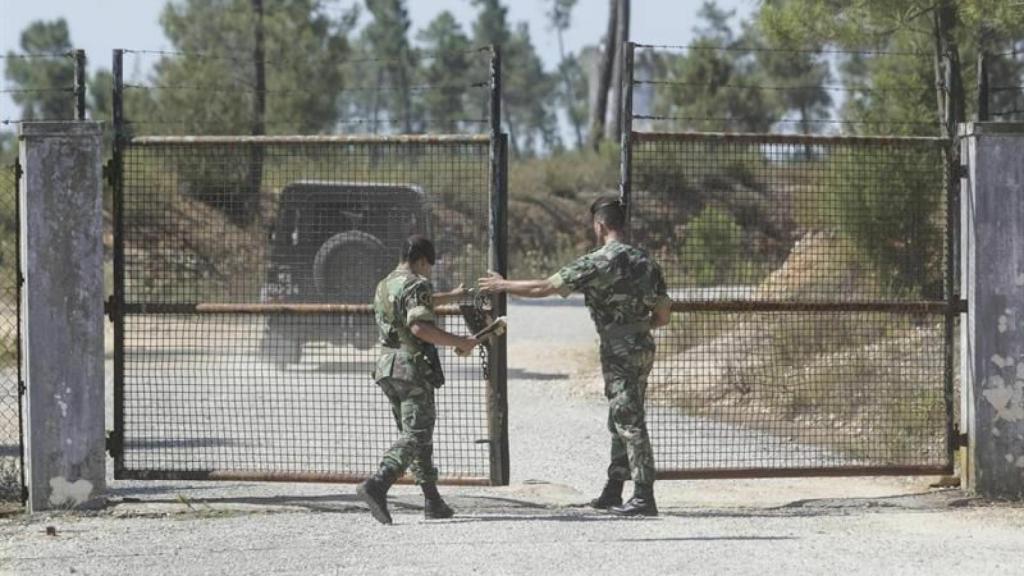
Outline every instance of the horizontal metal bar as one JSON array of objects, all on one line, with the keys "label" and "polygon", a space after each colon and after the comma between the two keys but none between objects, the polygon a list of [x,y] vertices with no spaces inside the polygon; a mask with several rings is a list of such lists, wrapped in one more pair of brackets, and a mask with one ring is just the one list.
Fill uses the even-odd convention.
[{"label": "horizontal metal bar", "polygon": [[[272,472],[232,470],[141,470],[123,469],[116,479],[143,480],[204,481],[242,481],[304,483],[358,483],[367,479],[369,474],[314,472]],[[466,476],[445,477],[441,475],[437,484],[457,486],[492,486],[490,478]],[[406,474],[396,482],[402,484],[411,484],[415,481],[412,476]]]},{"label": "horizontal metal bar", "polygon": [[445,143],[486,144],[490,142],[490,136],[486,134],[471,135],[463,134],[410,134],[388,135],[358,134],[345,134],[343,135],[275,135],[253,136],[234,135],[212,136],[146,136],[131,138],[127,144],[131,146],[191,145],[236,145],[259,144],[362,144],[417,143],[422,144]]},{"label": "horizontal metal bar", "polygon": [[877,466],[779,468],[708,468],[684,470],[656,470],[656,479],[663,480],[735,479],[774,478],[812,477],[898,476],[917,476],[952,475],[954,471],[953,464],[940,465],[903,466],[899,465],[887,466],[883,465]]},{"label": "horizontal metal bar", "polygon": [[[323,304],[267,303],[209,303],[187,304],[124,304],[123,309],[124,314],[183,315],[320,315],[343,316],[365,316],[374,315],[373,307],[368,304]],[[435,306],[434,311],[437,316],[453,316],[462,314],[457,305]]]},{"label": "horizontal metal bar", "polygon": [[764,144],[823,145],[849,145],[930,144],[949,147],[950,143],[949,139],[938,137],[852,136],[834,136],[799,134],[775,134],[683,131],[684,132],[632,132],[634,143],[666,141],[683,141],[698,142],[719,141],[729,143]]},{"label": "horizontal metal bar", "polygon": [[966,305],[964,301],[952,304],[947,301],[865,301],[855,302],[833,301],[768,301],[746,300],[718,300],[684,301],[675,300],[672,304],[672,312],[852,312],[881,312],[915,314],[941,314],[949,312],[958,313],[966,313]]}]

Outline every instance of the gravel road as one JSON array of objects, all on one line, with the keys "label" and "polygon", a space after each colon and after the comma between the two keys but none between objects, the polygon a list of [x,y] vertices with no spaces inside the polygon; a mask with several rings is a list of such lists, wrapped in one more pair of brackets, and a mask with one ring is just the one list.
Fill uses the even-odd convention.
[{"label": "gravel road", "polygon": [[112,482],[110,507],[97,511],[0,518],[0,574],[429,574],[760,573],[861,574],[900,573],[943,574],[1006,574],[1018,571],[1024,542],[1024,507],[982,502],[954,490],[928,490],[929,479],[827,479],[659,482],[659,519],[617,519],[581,506],[600,488],[606,460],[605,403],[595,386],[595,337],[584,309],[575,300],[512,304],[509,382],[512,486],[497,488],[449,488],[444,491],[459,514],[450,521],[423,522],[415,487],[394,488],[395,527],[375,524],[354,499],[352,486],[236,483]]}]

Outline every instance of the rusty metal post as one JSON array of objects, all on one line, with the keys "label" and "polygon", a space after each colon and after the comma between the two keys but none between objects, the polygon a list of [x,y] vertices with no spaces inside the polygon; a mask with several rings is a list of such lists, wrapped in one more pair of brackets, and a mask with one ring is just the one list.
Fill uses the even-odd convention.
[{"label": "rusty metal post", "polygon": [[[504,276],[508,275],[507,248],[507,192],[506,163],[508,147],[507,136],[501,133],[501,115],[502,75],[500,46],[492,46],[490,78],[490,209],[489,226],[490,244],[488,264],[490,269]],[[488,410],[492,484],[506,486],[509,482],[509,463],[507,380],[507,336],[503,336],[490,344],[490,355]],[[492,297],[495,316],[504,316],[507,310],[507,295],[500,294]]]},{"label": "rusty metal post", "polygon": [[86,55],[85,51],[81,49],[74,50],[75,70],[74,89],[76,100],[76,110],[75,119],[81,121],[86,120],[86,94],[87,90],[86,75]]},{"label": "rusty metal post", "polygon": [[16,345],[18,408],[19,468],[21,493],[20,497],[23,505],[27,504],[29,494],[25,470],[25,446],[24,409],[26,390],[23,371],[22,303],[21,298],[24,281],[21,252],[21,208],[20,191],[21,179],[23,174],[20,159],[16,159],[13,169],[14,173],[14,191],[15,225],[19,231],[15,236],[15,265],[16,271],[15,290],[16,312]]},{"label": "rusty metal post", "polygon": [[113,429],[108,436],[108,451],[114,462],[114,479],[122,478],[124,473],[123,456],[120,439],[124,437],[124,393],[125,371],[124,334],[125,273],[123,159],[127,137],[124,110],[123,50],[115,49],[113,53],[112,73],[113,77],[112,111],[113,135],[112,157],[107,173],[112,190],[114,235],[113,240],[113,273],[114,281],[112,297],[107,312],[113,324],[114,339],[113,356]]},{"label": "rusty metal post", "polygon": [[625,42],[623,53],[622,94],[621,129],[620,140],[621,144],[620,153],[620,199],[626,209],[626,229],[628,235],[630,228],[630,218],[632,211],[632,153],[634,66],[634,58],[635,44],[631,42]]}]

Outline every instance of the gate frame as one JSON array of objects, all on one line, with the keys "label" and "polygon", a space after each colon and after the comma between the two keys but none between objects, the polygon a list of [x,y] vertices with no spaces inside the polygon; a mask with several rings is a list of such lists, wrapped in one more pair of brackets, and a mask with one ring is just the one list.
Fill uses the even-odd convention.
[{"label": "gate frame", "polygon": [[16,349],[16,370],[18,405],[19,474],[20,478],[20,501],[23,506],[27,505],[29,497],[29,491],[26,480],[25,465],[25,426],[24,419],[26,388],[23,371],[22,307],[22,300],[21,296],[24,283],[21,248],[21,215],[20,188],[23,172],[19,155],[12,166],[14,178],[14,189],[15,223],[18,231],[15,236],[15,273],[16,323],[15,327]]},{"label": "gate frame", "polygon": [[633,144],[644,139],[699,139],[716,138],[726,141],[827,144],[843,143],[931,142],[942,148],[945,161],[946,231],[944,239],[945,265],[943,299],[912,302],[760,302],[744,300],[725,300],[696,302],[672,301],[672,312],[702,311],[868,311],[943,314],[943,401],[946,421],[945,464],[940,465],[759,468],[712,468],[656,470],[656,478],[666,480],[807,477],[950,475],[955,473],[956,451],[966,445],[966,435],[954,421],[954,361],[957,318],[967,313],[967,303],[961,298],[959,281],[960,215],[960,181],[959,138],[933,137],[848,136],[797,135],[689,131],[683,132],[634,132],[633,94],[635,85],[635,50],[637,46],[651,48],[656,47],[628,41],[623,43],[620,167],[620,199],[625,206],[627,238],[631,238],[633,163]]},{"label": "gate frame", "polygon": [[[108,434],[107,449],[114,462],[114,478],[144,480],[210,480],[292,482],[329,482],[352,483],[364,480],[365,476],[348,473],[287,473],[220,470],[200,471],[128,470],[124,467],[125,314],[144,312],[219,314],[317,314],[356,315],[373,314],[371,305],[263,304],[129,305],[125,302],[124,191],[124,153],[129,144],[209,143],[267,144],[271,143],[446,142],[468,141],[489,143],[489,174],[488,268],[506,276],[508,271],[507,238],[508,171],[507,167],[508,137],[501,130],[501,54],[498,46],[491,46],[489,93],[490,124],[488,134],[313,135],[307,136],[156,136],[133,138],[127,129],[124,108],[123,49],[113,50],[113,150],[106,174],[113,191],[114,251],[114,283],[112,295],[105,307],[114,327],[113,429]],[[486,398],[490,474],[488,478],[443,478],[438,483],[451,485],[504,486],[510,482],[507,387],[507,335],[491,342]],[[495,316],[506,315],[507,297],[502,294],[490,297]],[[459,315],[458,306],[444,306],[435,311],[440,315]],[[398,482],[408,481],[407,475]]]}]

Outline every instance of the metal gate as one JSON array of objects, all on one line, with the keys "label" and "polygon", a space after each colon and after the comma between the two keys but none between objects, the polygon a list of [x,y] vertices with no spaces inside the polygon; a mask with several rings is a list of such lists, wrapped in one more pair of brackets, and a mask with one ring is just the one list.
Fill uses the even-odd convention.
[{"label": "metal gate", "polygon": [[19,165],[16,161],[10,165],[0,167],[0,265],[0,362],[0,501],[14,501],[21,502],[25,501],[23,427],[22,415],[24,388],[21,376],[21,341],[20,292],[21,286],[19,232],[20,223],[19,198],[18,192],[21,173]]},{"label": "metal gate", "polygon": [[[369,304],[374,285],[396,265],[401,242],[413,232],[432,236],[439,252],[433,280],[438,291],[471,284],[490,268],[505,271],[505,140],[495,121],[488,135],[184,136],[127,137],[121,99],[119,54],[115,53],[114,248],[114,293],[109,308],[115,324],[114,427],[109,448],[115,459],[115,478],[353,482],[373,474],[384,451],[397,436],[389,404],[370,377],[376,358],[376,327]],[[447,383],[439,392],[434,455],[444,483],[507,485],[509,475],[504,341],[475,356],[463,358],[442,350]],[[457,306],[438,307],[439,323],[452,332],[466,333]],[[492,93],[497,95],[500,64],[494,55]],[[476,303],[504,313],[504,299]],[[492,118],[500,117],[493,97]]]},{"label": "metal gate", "polygon": [[[629,211],[632,238],[660,260],[675,304],[672,324],[657,334],[658,357],[648,388],[649,422],[661,478],[707,478],[819,475],[945,474],[953,471],[954,335],[961,306],[954,291],[955,190],[949,158],[951,143],[945,139],[634,131],[631,90],[626,90],[622,189]],[[625,62],[632,80],[632,46]]]}]

